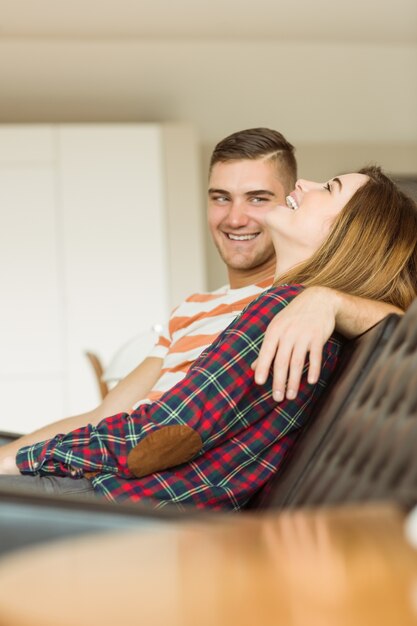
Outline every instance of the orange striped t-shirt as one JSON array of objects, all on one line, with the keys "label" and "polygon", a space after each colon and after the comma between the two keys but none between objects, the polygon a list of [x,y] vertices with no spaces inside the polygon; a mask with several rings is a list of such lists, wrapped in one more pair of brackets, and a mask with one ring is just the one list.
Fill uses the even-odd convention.
[{"label": "orange striped t-shirt", "polygon": [[166,391],[183,379],[190,366],[198,357],[254,298],[272,285],[273,277],[259,283],[236,289],[230,289],[227,285],[213,292],[192,295],[184,301],[173,311],[167,327],[148,356],[163,358],[163,364],[160,377],[146,399],[139,401],[134,408],[144,403],[149,403],[157,399]]}]

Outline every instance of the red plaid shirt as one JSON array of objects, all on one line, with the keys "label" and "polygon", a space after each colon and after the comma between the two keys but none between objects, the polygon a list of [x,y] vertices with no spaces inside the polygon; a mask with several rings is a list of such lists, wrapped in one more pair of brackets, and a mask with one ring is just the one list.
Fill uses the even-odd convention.
[{"label": "red plaid shirt", "polygon": [[[299,286],[281,286],[269,289],[255,299],[195,362],[184,379],[154,403],[141,405],[131,414],[121,413],[103,420],[96,426],[90,425],[19,450],[17,460],[20,471],[26,474],[82,476],[84,472],[99,472],[91,481],[95,491],[113,501],[150,499],[157,509],[169,503],[187,504],[214,509],[240,509],[247,501],[278,469],[286,453],[293,443],[296,432],[309,418],[314,407],[337,363],[341,346],[341,338],[334,336],[325,345],[320,380],[315,386],[307,384],[305,369],[297,398],[276,404],[272,397],[272,375],[264,386],[255,385],[251,364],[258,355],[265,331],[270,321],[303,288]],[[203,442],[203,448],[194,459],[181,465],[136,479],[127,468],[127,454],[145,435],[163,426],[184,423],[199,432]]]}]

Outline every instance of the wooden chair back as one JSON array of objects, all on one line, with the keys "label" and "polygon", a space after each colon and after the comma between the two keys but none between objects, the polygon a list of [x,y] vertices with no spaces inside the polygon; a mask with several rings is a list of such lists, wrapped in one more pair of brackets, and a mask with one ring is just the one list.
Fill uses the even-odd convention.
[{"label": "wooden chair back", "polygon": [[99,357],[94,353],[86,350],[85,354],[92,367],[101,398],[102,399],[106,396],[109,391],[108,384],[103,380],[104,370],[102,364]]}]

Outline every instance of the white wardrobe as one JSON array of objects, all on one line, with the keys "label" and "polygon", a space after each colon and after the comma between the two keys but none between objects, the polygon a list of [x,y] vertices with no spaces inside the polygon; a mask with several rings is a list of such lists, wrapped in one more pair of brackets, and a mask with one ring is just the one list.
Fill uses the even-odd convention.
[{"label": "white wardrobe", "polygon": [[171,124],[66,124],[62,125],[0,125],[0,429],[27,432],[49,421],[91,409],[99,400],[93,373],[84,353],[87,349],[98,353],[105,363],[129,339],[166,320],[170,310],[188,293],[205,289],[203,196],[196,138],[190,126]]}]

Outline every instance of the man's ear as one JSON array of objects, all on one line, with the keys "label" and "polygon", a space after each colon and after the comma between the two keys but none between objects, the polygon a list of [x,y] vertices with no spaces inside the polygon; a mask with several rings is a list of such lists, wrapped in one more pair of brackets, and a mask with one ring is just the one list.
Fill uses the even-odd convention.
[{"label": "man's ear", "polygon": [[165,426],[145,436],[129,453],[127,459],[127,464],[130,471],[134,476],[138,478],[179,465],[188,461],[198,454],[202,447],[202,441],[200,435],[194,430],[186,425],[172,425]]}]

